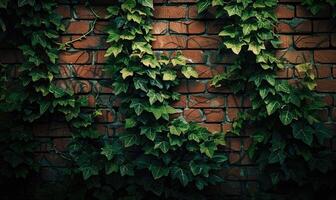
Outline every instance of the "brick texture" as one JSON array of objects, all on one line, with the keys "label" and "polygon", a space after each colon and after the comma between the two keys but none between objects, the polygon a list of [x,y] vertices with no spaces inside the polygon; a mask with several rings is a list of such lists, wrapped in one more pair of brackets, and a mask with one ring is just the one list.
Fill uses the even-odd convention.
[{"label": "brick texture", "polygon": [[[250,106],[249,99],[241,96],[236,96],[224,86],[220,88],[215,88],[210,85],[210,81],[213,76],[224,71],[226,66],[232,63],[234,56],[233,54],[216,55],[221,39],[216,35],[225,22],[221,20],[215,20],[216,11],[211,9],[203,16],[197,15],[196,0],[155,0],[152,35],[157,39],[153,42],[153,50],[163,52],[175,52],[179,49],[187,59],[190,65],[195,68],[199,75],[198,79],[181,80],[181,84],[174,89],[182,94],[181,99],[172,105],[182,110],[181,114],[189,121],[193,121],[213,132],[227,131],[231,129],[233,121],[239,112]],[[278,78],[290,80],[297,77],[292,67],[298,63],[316,61],[315,72],[317,79],[316,91],[323,96],[327,106],[321,113],[322,119],[331,127],[336,127],[336,21],[330,17],[333,10],[326,6],[316,17],[300,5],[300,0],[280,0],[275,14],[280,20],[275,30],[280,36],[282,43],[276,50],[276,54],[288,62],[288,67],[277,73]],[[69,50],[61,52],[59,56],[60,70],[58,85],[62,87],[71,87],[76,94],[89,97],[89,103],[92,107],[96,102],[104,114],[96,119],[98,130],[102,133],[112,134],[122,131],[119,121],[124,119],[115,107],[119,106],[120,100],[113,98],[113,90],[102,83],[109,77],[103,73],[103,66],[106,62],[104,55],[107,47],[105,27],[109,24],[104,18],[106,6],[101,5],[91,7],[102,18],[97,21],[92,32],[85,38],[72,44]],[[239,196],[242,191],[246,191],[245,186],[255,187],[255,176],[241,176],[240,168],[251,164],[247,158],[245,152],[251,142],[248,136],[230,136],[228,140],[228,149],[230,153],[230,162],[236,165],[226,172],[234,181],[228,188],[222,191],[229,195]],[[63,16],[66,32],[60,39],[62,43],[79,37],[90,30],[95,17],[91,10],[79,3],[63,1],[62,5],[58,7],[57,12]],[[68,128],[60,123],[52,122],[48,124],[41,124],[35,128],[34,134],[40,137],[52,138],[55,145],[60,150],[64,150],[70,136]],[[1,55],[0,62],[7,63],[14,63],[21,62],[20,54],[12,50],[0,49]],[[63,165],[55,155],[39,154],[56,165]],[[99,92],[98,100],[94,98],[95,92]]]}]

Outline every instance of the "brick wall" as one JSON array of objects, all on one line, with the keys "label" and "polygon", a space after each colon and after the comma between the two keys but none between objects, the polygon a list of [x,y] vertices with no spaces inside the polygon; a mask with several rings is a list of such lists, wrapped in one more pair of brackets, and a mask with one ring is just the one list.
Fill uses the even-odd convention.
[{"label": "brick wall", "polygon": [[[225,70],[225,67],[231,63],[233,55],[224,55],[218,56],[216,52],[220,44],[220,39],[217,35],[222,22],[214,19],[214,14],[211,10],[203,17],[197,16],[196,0],[154,0],[155,6],[153,28],[152,32],[156,40],[153,44],[154,50],[163,52],[180,50],[199,74],[199,78],[190,80],[181,80],[181,84],[176,90],[182,94],[181,100],[173,105],[183,110],[183,114],[188,121],[195,121],[212,131],[228,131],[238,112],[249,106],[249,100],[234,95],[224,86],[220,88],[214,88],[209,85],[210,81],[213,76]],[[103,86],[108,79],[102,69],[106,61],[104,56],[107,45],[104,41],[107,35],[104,31],[107,21],[99,18],[94,24],[95,17],[90,10],[81,3],[68,3],[68,1],[61,1],[57,11],[63,16],[66,27],[66,33],[59,39],[62,43],[79,37],[88,32],[88,36],[84,39],[73,43],[69,50],[61,52],[59,58],[61,74],[59,78],[59,85],[67,85],[73,87],[77,95],[87,95],[92,106],[95,100],[94,96],[99,93],[96,101],[104,113],[97,120],[98,127],[101,132],[112,134],[117,131],[121,126],[118,110],[118,100],[113,97],[112,89]],[[331,18],[331,14],[336,10],[326,6],[317,16],[313,16],[299,4],[299,0],[279,0],[279,5],[276,12],[280,22],[276,29],[280,35],[283,42],[276,53],[289,61],[288,68],[278,73],[278,78],[289,79],[298,78],[291,68],[296,64],[312,60],[316,62],[315,69],[318,78],[316,91],[322,94],[327,106],[320,114],[327,125],[336,130],[336,20]],[[245,154],[250,142],[247,134],[239,137],[228,136],[228,147],[232,167],[224,173],[228,180],[228,185],[221,190],[229,195],[239,195],[255,187],[255,172],[254,167]],[[66,127],[56,119],[51,122],[37,126],[35,133],[42,141],[51,139],[56,149],[60,151],[65,150],[70,136]],[[36,154],[43,159],[43,173],[46,178],[53,178],[56,172],[53,168],[64,166],[64,160],[52,153],[46,153],[51,147],[45,144]],[[108,1],[100,0],[95,3],[92,8],[99,16],[104,17],[106,13],[105,8]],[[7,52],[8,56],[3,56],[8,64],[17,61],[14,55]],[[336,140],[331,148],[335,148]]]}]

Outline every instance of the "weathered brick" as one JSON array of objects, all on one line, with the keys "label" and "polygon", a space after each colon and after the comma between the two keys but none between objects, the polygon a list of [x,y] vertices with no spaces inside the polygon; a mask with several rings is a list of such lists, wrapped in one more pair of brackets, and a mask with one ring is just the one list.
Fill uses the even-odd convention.
[{"label": "weathered brick", "polygon": [[186,48],[187,45],[187,41],[185,36],[170,36],[167,35],[163,36],[155,36],[155,40],[152,44],[152,48],[155,49],[182,49]]},{"label": "weathered brick", "polygon": [[174,19],[185,18],[187,15],[187,7],[183,6],[154,6],[154,18],[161,19]]},{"label": "weathered brick", "polygon": [[217,108],[224,107],[225,105],[225,100],[222,96],[210,95],[200,95],[196,96],[192,95],[194,96],[190,96],[189,103],[188,102],[189,107],[194,108]]},{"label": "weathered brick", "polygon": [[276,9],[275,11],[278,18],[289,19],[294,17],[295,7],[291,5],[281,4],[279,4]]},{"label": "weathered brick", "polygon": [[331,12],[330,11],[330,7],[326,6],[323,6],[321,10],[316,14],[314,15],[304,6],[300,5],[296,5],[296,17],[302,17],[319,18],[325,18],[330,17]]},{"label": "weathered brick", "polygon": [[90,21],[86,21],[80,20],[82,21],[71,21],[68,25],[66,31],[66,33],[71,34],[83,34],[89,31],[90,27],[90,23],[91,23]]},{"label": "weathered brick", "polygon": [[336,92],[336,80],[320,79],[322,80],[317,80],[317,85],[316,90],[320,92]]},{"label": "weathered brick", "polygon": [[169,29],[171,33],[188,34],[200,34],[205,32],[205,23],[201,21],[198,21],[190,20],[188,21],[175,21],[169,22]]},{"label": "weathered brick", "polygon": [[238,108],[228,108],[227,111],[227,120],[232,122],[233,121],[237,118],[238,114],[240,111]]},{"label": "weathered brick", "polygon": [[313,23],[313,31],[316,32],[332,32],[336,31],[336,21],[335,19],[331,19],[329,20],[314,20]]},{"label": "weathered brick", "polygon": [[172,103],[171,105],[176,108],[185,108],[187,104],[187,96],[185,95],[181,95],[179,100]]},{"label": "weathered brick", "polygon": [[315,62],[322,63],[336,63],[336,50],[315,50],[314,52],[314,56]]},{"label": "weathered brick", "polygon": [[91,59],[90,58],[90,54],[86,51],[82,51],[68,52],[70,51],[64,52],[64,51],[60,53],[59,58],[59,63],[63,64],[85,64],[89,63]]},{"label": "weathered brick", "polygon": [[331,45],[334,47],[336,47],[336,33],[335,33],[331,35]]},{"label": "weathered brick", "polygon": [[201,110],[199,109],[185,109],[183,112],[184,117],[187,121],[198,122],[202,122],[203,120],[203,114]]},{"label": "weathered brick", "polygon": [[288,48],[292,46],[293,42],[293,36],[289,35],[279,35],[279,39],[282,43],[280,44],[278,48]]},{"label": "weathered brick", "polygon": [[317,35],[298,35],[294,36],[294,42],[296,47],[299,48],[324,48],[329,47],[329,36],[325,34],[321,34]]},{"label": "weathered brick", "polygon": [[206,120],[204,121],[209,122],[220,122],[224,121],[225,115],[224,111],[221,109],[204,109],[204,112]]},{"label": "weathered brick", "polygon": [[99,122],[105,123],[109,123],[114,122],[116,118],[115,113],[114,111],[109,109],[110,110],[104,110],[106,109],[102,110],[101,111],[102,115],[97,116],[96,119]]},{"label": "weathered brick", "polygon": [[228,95],[227,100],[227,107],[236,107],[238,108],[249,107],[251,106],[251,102],[250,102],[249,98],[246,97],[244,98],[232,95]]},{"label": "weathered brick", "polygon": [[309,51],[298,51],[291,49],[290,50],[280,51],[276,51],[276,55],[279,59],[280,58],[287,60],[290,63],[296,64],[310,62],[311,55]]},{"label": "weathered brick", "polygon": [[154,22],[153,25],[152,34],[157,35],[165,34],[167,32],[168,28],[168,23],[164,22]]},{"label": "weathered brick", "polygon": [[220,40],[219,37],[215,36],[189,36],[187,40],[187,48],[192,49],[216,49],[218,48],[220,44]]},{"label": "weathered brick", "polygon": [[200,93],[204,92],[206,88],[206,84],[202,81],[194,80],[182,80],[179,85],[175,90],[181,93]]},{"label": "weathered brick", "polygon": [[100,6],[91,7],[87,7],[83,5],[78,5],[80,6],[74,6],[75,14],[76,19],[95,19],[97,14],[100,18],[106,18],[106,17],[108,14],[106,7]]},{"label": "weathered brick", "polygon": [[221,126],[221,124],[213,123],[200,123],[199,125],[206,128],[207,130],[213,133],[220,132],[222,131]]},{"label": "weathered brick", "polygon": [[65,5],[60,5],[62,6],[58,6],[56,9],[56,12],[64,18],[68,18],[72,17],[70,15],[70,7]]},{"label": "weathered brick", "polygon": [[276,31],[279,33],[308,33],[312,31],[312,22],[309,20],[305,20],[301,19],[303,20],[297,24],[296,24],[292,26],[288,23],[290,22],[282,21],[280,21],[276,27]]},{"label": "weathered brick", "polygon": [[205,63],[206,60],[205,59],[204,54],[202,50],[182,50],[182,55],[187,58],[187,63]]},{"label": "weathered brick", "polygon": [[[72,46],[77,49],[106,49],[107,47],[106,38],[102,36],[86,36],[86,37],[82,39],[72,43]],[[82,36],[73,36],[71,39],[71,40],[75,40]]]}]

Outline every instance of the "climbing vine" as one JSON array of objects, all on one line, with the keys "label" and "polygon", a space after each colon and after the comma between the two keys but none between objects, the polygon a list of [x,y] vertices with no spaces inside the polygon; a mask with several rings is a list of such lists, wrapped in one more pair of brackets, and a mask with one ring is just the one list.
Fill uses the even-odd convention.
[{"label": "climbing vine", "polygon": [[[24,193],[20,194],[21,190],[26,188],[27,192],[32,185],[27,184],[26,186],[18,187],[24,183],[24,177],[27,181],[33,174],[39,170],[39,163],[36,161],[34,153],[40,145],[33,134],[33,127],[48,119],[53,120],[52,116],[62,119],[68,123],[71,129],[78,133],[82,134],[86,131],[79,131],[83,127],[89,126],[92,120],[93,115],[90,113],[81,112],[81,106],[87,105],[87,100],[84,98],[79,98],[75,97],[70,87],[62,87],[56,78],[59,73],[58,61],[58,46],[56,42],[60,32],[65,31],[60,16],[55,13],[55,9],[57,5],[54,1],[38,1],[32,0],[24,1],[20,0],[16,1],[2,0],[0,3],[0,33],[1,47],[5,49],[9,52],[8,57],[15,57],[15,63],[6,63],[6,58],[1,64],[0,95],[0,110],[1,114],[0,123],[0,127],[1,133],[0,138],[1,188],[10,194],[1,194],[3,198],[11,198],[11,194],[18,198],[27,197],[28,194]],[[12,188],[16,188],[17,192],[12,194]]]},{"label": "climbing vine", "polygon": [[124,130],[112,136],[99,140],[100,151],[95,151],[93,146],[87,152],[87,147],[75,151],[78,164],[82,170],[85,179],[96,179],[98,174],[104,174],[106,179],[114,177],[121,181],[117,186],[109,183],[105,185],[111,193],[104,195],[111,195],[115,198],[134,198],[138,199],[155,198],[178,199],[199,198],[203,195],[198,191],[203,190],[206,186],[215,184],[222,181],[217,174],[224,166],[228,158],[221,148],[225,143],[223,133],[211,134],[207,130],[193,123],[189,123],[182,117],[175,116],[181,113],[170,105],[174,101],[179,100],[179,94],[172,89],[180,83],[177,78],[179,71],[184,78],[197,77],[197,73],[190,67],[186,65],[185,58],[180,54],[172,55],[159,53],[155,55],[151,47],[152,38],[151,31],[151,19],[153,11],[153,2],[149,0],[136,1],[132,0],[114,2],[108,9],[110,24],[107,30],[108,35],[107,40],[109,46],[105,56],[109,58],[109,63],[105,68],[111,74],[112,86],[114,93],[121,101],[118,112],[123,115],[124,123]]},{"label": "climbing vine", "polygon": [[[253,130],[251,137],[253,142],[248,152],[249,156],[255,161],[260,170],[259,180],[261,192],[255,199],[316,199],[322,194],[327,193],[334,196],[331,192],[335,186],[328,177],[335,173],[335,155],[324,145],[326,140],[331,138],[331,134],[323,125],[318,116],[318,111],[322,109],[324,105],[318,95],[313,92],[316,85],[312,67],[312,63],[305,63],[295,66],[294,71],[300,76],[293,82],[276,78],[276,72],[288,66],[285,62],[275,56],[273,51],[279,44],[278,36],[273,30],[277,22],[274,9],[277,5],[277,0],[258,1],[247,0],[237,1],[216,1],[200,0],[197,5],[200,13],[204,12],[211,6],[216,8],[216,17],[225,19],[226,23],[219,34],[223,41],[222,52],[237,54],[234,64],[227,66],[226,72],[216,76],[211,80],[214,86],[229,85],[235,94],[248,96],[251,102],[251,108],[242,112],[234,123],[232,133],[239,134],[246,129]],[[303,2],[308,5],[308,0]]]}]

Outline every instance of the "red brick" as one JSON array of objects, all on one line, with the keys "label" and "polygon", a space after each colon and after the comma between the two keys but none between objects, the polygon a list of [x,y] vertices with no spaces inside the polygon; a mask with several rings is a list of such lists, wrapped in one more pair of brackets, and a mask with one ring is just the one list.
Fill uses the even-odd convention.
[{"label": "red brick", "polygon": [[324,35],[320,34],[318,35],[300,35],[294,36],[294,42],[296,47],[299,48],[324,48],[329,47],[329,37],[328,35]]},{"label": "red brick", "polygon": [[332,70],[331,65],[323,64],[325,65],[321,64],[320,65],[316,65],[314,68],[314,74],[315,74],[317,78],[327,78],[331,77]]},{"label": "red brick", "polygon": [[229,160],[230,164],[237,164],[240,160],[240,154],[237,152],[230,152],[229,155]]},{"label": "red brick", "polygon": [[331,45],[334,47],[336,47],[336,33],[335,33],[331,35]]},{"label": "red brick", "polygon": [[298,64],[303,63],[310,62],[311,55],[309,51],[298,51],[291,49],[292,50],[280,51],[276,51],[276,55],[279,59],[280,58],[287,60],[289,63]]},{"label": "red brick", "polygon": [[152,34],[157,35],[165,34],[167,32],[168,28],[168,23],[164,22],[154,22],[153,25]]},{"label": "red brick", "polygon": [[187,15],[187,7],[183,6],[154,6],[154,18],[163,19],[174,19],[185,18]]},{"label": "red brick", "polygon": [[205,92],[206,86],[206,84],[204,82],[195,80],[182,80],[179,85],[175,90],[178,92],[183,93],[200,93]]},{"label": "red brick", "polygon": [[220,132],[222,131],[221,126],[221,124],[209,123],[200,123],[202,124],[198,124],[201,126],[207,128],[207,130],[213,133]]},{"label": "red brick", "polygon": [[298,24],[297,25],[292,27],[287,23],[284,21],[280,21],[276,27],[276,31],[279,33],[296,33],[294,32],[301,33],[307,33],[312,31],[312,22],[308,20],[304,20]]},{"label": "red brick", "polygon": [[187,63],[205,63],[205,58],[203,54],[204,54],[202,50],[182,50],[182,55],[187,58]]},{"label": "red brick", "polygon": [[[72,43],[73,47],[79,49],[105,49],[107,48],[107,44],[104,42],[106,41],[105,37],[99,36],[86,36],[86,37],[78,41]],[[74,36],[70,39],[74,40],[82,36]]]},{"label": "red brick", "polygon": [[282,4],[278,5],[275,12],[276,12],[276,15],[278,18],[282,18],[287,19],[292,18],[294,17],[294,13],[295,9],[294,6]]},{"label": "red brick", "polygon": [[331,96],[324,96],[323,99],[324,103],[328,106],[333,106],[333,97]]},{"label": "red brick", "polygon": [[93,84],[93,88],[92,88],[94,93],[101,94],[113,94],[113,90],[112,87],[108,87],[103,85],[98,82],[95,82],[95,84]]},{"label": "red brick", "polygon": [[332,69],[333,77],[336,78],[336,67],[335,65]]},{"label": "red brick", "polygon": [[96,51],[95,53],[96,59],[95,57],[95,62],[98,64],[102,64],[106,63],[107,59],[107,57],[103,56],[107,53],[106,52],[105,50],[100,50],[102,51]]},{"label": "red brick", "polygon": [[249,99],[245,97],[246,98],[239,97],[232,95],[228,95],[227,100],[227,107],[250,107],[251,105],[251,103]]},{"label": "red brick", "polygon": [[223,110],[221,109],[204,109],[204,113],[206,118],[206,122],[220,122],[224,121],[224,119],[225,115]]},{"label": "red brick", "polygon": [[155,40],[152,44],[152,48],[155,49],[182,49],[186,48],[187,43],[186,38],[185,36],[170,36],[167,35],[163,36],[154,36]]},{"label": "red brick", "polygon": [[207,95],[203,95],[201,96],[190,96],[190,99],[188,105],[192,108],[217,108],[224,107],[225,103],[225,99],[221,96]]},{"label": "red brick", "polygon": [[195,3],[198,1],[196,0],[168,0],[169,3],[184,3],[182,4],[189,3]]},{"label": "red brick", "polygon": [[333,108],[332,111],[332,117],[333,121],[336,121],[336,108]]},{"label": "red brick", "polygon": [[70,65],[61,65],[60,68],[60,74],[59,78],[72,78],[74,77],[92,79],[97,79],[104,78],[102,71],[102,66],[98,66],[82,65],[68,66]]},{"label": "red brick", "polygon": [[227,140],[229,147],[231,151],[240,151],[242,146],[242,143],[241,138],[228,138]]},{"label": "red brick", "polygon": [[278,48],[287,48],[291,47],[293,43],[293,39],[291,38],[294,38],[290,35],[279,35],[279,39],[282,43],[280,44]]},{"label": "red brick", "polygon": [[77,6],[75,6],[74,9],[76,14],[76,18],[79,19],[95,19],[96,17],[94,13],[95,13],[101,18],[106,18],[106,17],[108,14],[106,7],[98,6],[92,7],[91,9],[88,7],[81,5]]},{"label": "red brick", "polygon": [[197,34],[204,33],[205,31],[205,23],[201,21],[196,21],[193,20],[189,21],[177,21],[169,22],[169,29],[171,33],[190,34]]},{"label": "red brick", "polygon": [[326,6],[323,7],[317,14],[313,15],[306,7],[301,5],[297,5],[296,8],[296,17],[303,17],[308,18],[306,17],[321,18],[325,18],[330,17],[331,12],[330,11],[330,7]]},{"label": "red brick", "polygon": [[226,123],[222,125],[222,130],[225,132],[223,133],[227,133],[231,131],[232,129],[232,124],[230,123]]},{"label": "red brick", "polygon": [[329,20],[314,20],[313,23],[313,31],[316,32],[329,32],[336,31],[336,21],[335,19],[331,19]]},{"label": "red brick", "polygon": [[216,49],[219,47],[220,43],[221,40],[216,36],[189,36],[187,42],[187,48],[192,49]]},{"label": "red brick", "polygon": [[316,90],[320,92],[336,92],[336,80],[320,79],[322,80],[317,80],[317,85]]},{"label": "red brick", "polygon": [[97,120],[98,122],[109,123],[114,122],[116,117],[115,114],[116,113],[112,110],[101,110],[102,114],[102,115],[97,116]]},{"label": "red brick", "polygon": [[186,109],[183,111],[184,117],[185,119],[190,122],[192,121],[193,122],[202,122],[203,120],[203,115],[201,110],[199,109]]},{"label": "red brick", "polygon": [[232,92],[229,88],[228,86],[223,85],[219,87],[214,87],[216,86],[211,85],[210,81],[207,85],[207,91],[210,93],[232,93]]},{"label": "red brick", "polygon": [[240,111],[238,108],[228,108],[227,111],[227,117],[228,121],[232,121],[231,122],[235,120],[237,118],[238,114]]},{"label": "red brick", "polygon": [[70,18],[70,8],[69,6],[61,5],[56,8],[56,12],[64,18]]},{"label": "red brick", "polygon": [[97,34],[107,34],[106,30],[109,23],[105,21],[97,21],[94,28],[94,33]]},{"label": "red brick", "polygon": [[279,70],[275,73],[277,73],[277,77],[280,78],[292,78],[293,76],[293,70],[289,68],[285,69]]},{"label": "red brick", "polygon": [[336,50],[317,50],[315,51],[314,52],[314,56],[315,62],[322,63],[336,63]]},{"label": "red brick", "polygon": [[64,52],[64,51],[60,53],[59,58],[59,63],[72,64],[86,64],[90,62],[90,56],[88,52],[84,51],[68,52],[70,51]]},{"label": "red brick", "polygon": [[176,108],[185,108],[187,104],[187,96],[185,95],[181,95],[179,100],[172,103],[172,106]]},{"label": "red brick", "polygon": [[224,66],[217,66],[213,68],[210,67],[206,65],[197,65],[193,68],[196,70],[198,74],[198,78],[211,78],[216,75],[220,73],[224,72]]},{"label": "red brick", "polygon": [[67,27],[66,32],[66,33],[71,34],[83,34],[89,31],[90,27],[90,21],[71,21]]}]

